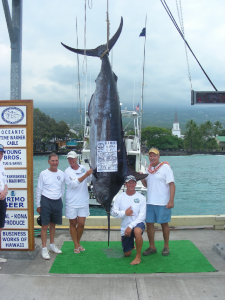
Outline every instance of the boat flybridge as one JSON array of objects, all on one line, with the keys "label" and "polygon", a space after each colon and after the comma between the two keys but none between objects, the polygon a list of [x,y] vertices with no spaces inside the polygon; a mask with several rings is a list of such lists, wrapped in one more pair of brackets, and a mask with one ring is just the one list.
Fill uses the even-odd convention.
[{"label": "boat flybridge", "polygon": [[[137,111],[132,111],[122,110],[121,112],[123,120],[128,119],[128,123],[124,129],[125,134],[124,135],[126,149],[127,153],[127,157],[130,165],[135,171],[144,173],[147,168],[147,162],[143,156],[142,158],[141,151],[140,131],[139,128],[139,119],[140,117]],[[89,164],[91,160],[90,154],[90,150],[89,139],[90,131],[88,115],[86,115],[86,120],[84,134],[84,143],[81,158],[81,164],[86,166],[88,170],[90,168]],[[90,184],[89,189],[89,205],[101,205],[97,201],[92,190],[92,186]],[[148,190],[142,185],[141,181],[137,181],[136,190],[137,191],[146,196]],[[133,130],[132,135],[126,133],[126,129],[133,121]],[[126,190],[125,186],[123,185],[119,193],[120,193]]]}]

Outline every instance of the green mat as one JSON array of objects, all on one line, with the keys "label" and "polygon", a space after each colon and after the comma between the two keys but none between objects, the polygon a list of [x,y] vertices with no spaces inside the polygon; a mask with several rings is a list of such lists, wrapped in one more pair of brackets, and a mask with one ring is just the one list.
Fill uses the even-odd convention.
[{"label": "green mat", "polygon": [[[73,242],[64,242],[64,243],[61,249],[63,253],[56,256],[55,260],[49,272],[51,273],[72,274],[117,274],[140,273],[178,273],[201,272],[209,272],[216,271],[215,269],[204,256],[190,240],[180,240],[178,241],[170,241],[170,256],[162,256],[161,252],[163,248],[163,241],[157,241],[156,246],[158,250],[158,253],[147,256],[143,256],[140,264],[131,266],[130,263],[135,257],[137,251],[133,249],[131,256],[125,258],[121,246],[121,242],[110,242],[109,248],[107,242],[81,242],[82,246],[87,250],[76,255],[73,252],[74,247]],[[143,251],[149,246],[149,242],[144,242],[142,250]]]}]

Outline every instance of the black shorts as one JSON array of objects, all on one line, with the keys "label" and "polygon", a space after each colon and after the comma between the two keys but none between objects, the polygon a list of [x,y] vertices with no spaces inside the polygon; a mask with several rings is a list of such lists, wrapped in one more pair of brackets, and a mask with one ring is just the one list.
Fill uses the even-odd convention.
[{"label": "black shorts", "polygon": [[135,239],[134,229],[137,228],[137,227],[142,229],[142,235],[145,228],[145,223],[141,222],[142,223],[139,223],[132,229],[130,237],[123,235],[125,236],[121,236],[121,239],[123,251],[125,253],[132,250],[134,247],[134,237]]},{"label": "black shorts", "polygon": [[3,228],[5,223],[6,211],[6,199],[2,200],[0,200],[0,228]]},{"label": "black shorts", "polygon": [[50,221],[52,223],[61,225],[62,223],[62,210],[63,206],[62,199],[54,200],[48,198],[42,195],[41,198],[41,214],[42,225],[49,225]]}]

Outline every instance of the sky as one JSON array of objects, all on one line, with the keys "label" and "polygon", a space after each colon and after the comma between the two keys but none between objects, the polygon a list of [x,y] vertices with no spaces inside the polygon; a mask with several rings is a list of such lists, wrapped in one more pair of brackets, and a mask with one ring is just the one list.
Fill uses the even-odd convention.
[{"label": "sky", "polygon": [[[22,99],[34,99],[34,107],[50,106],[59,107],[79,107],[78,86],[78,74],[77,55],[62,47],[61,42],[76,49],[78,35],[78,48],[83,48],[86,42],[86,49],[92,49],[107,42],[107,26],[106,22],[107,0],[47,0],[23,0],[22,73]],[[110,38],[114,35],[119,26],[121,17],[123,17],[123,30],[109,57],[114,71],[118,78],[118,90],[123,108],[131,109],[140,103],[144,50],[144,37],[138,37],[142,30],[147,16],[146,37],[144,101],[143,107],[166,106],[177,108],[181,106],[191,107],[191,90],[185,53],[184,43],[159,0],[109,0]],[[185,36],[191,48],[214,84],[219,91],[225,91],[225,20],[224,16],[225,6],[225,0],[177,0],[178,5],[181,1]],[[0,7],[0,100],[10,100],[10,71],[11,57],[10,42],[3,7],[1,2]],[[85,95],[88,102],[95,89],[95,79],[100,71],[101,61],[98,57],[87,57],[87,72],[84,56],[79,56],[79,66],[81,106],[84,107]],[[193,90],[200,91],[210,91],[214,90],[188,49],[188,56]],[[179,22],[176,4],[176,0],[166,0],[168,5],[177,23]],[[10,11],[12,1],[8,0]],[[86,3],[86,23],[85,20],[85,1]],[[77,20],[77,34],[76,31],[76,18]]]}]

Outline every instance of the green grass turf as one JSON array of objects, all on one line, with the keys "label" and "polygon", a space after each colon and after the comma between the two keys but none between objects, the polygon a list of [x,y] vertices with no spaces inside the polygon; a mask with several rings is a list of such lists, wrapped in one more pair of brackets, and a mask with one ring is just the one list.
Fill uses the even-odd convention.
[{"label": "green grass turf", "polygon": [[[156,241],[156,245],[158,252],[149,256],[143,256],[140,264],[131,266],[130,263],[135,257],[137,251],[133,249],[131,256],[125,258],[121,246],[121,242],[110,242],[109,248],[107,242],[82,242],[81,244],[87,250],[78,254],[73,253],[74,247],[73,242],[64,242],[64,243],[61,249],[63,253],[62,254],[58,254],[49,272],[51,273],[72,274],[118,274],[141,273],[181,273],[204,272],[209,272],[216,271],[215,269],[204,256],[190,240],[181,240],[177,241],[170,241],[170,256],[162,256],[161,252],[163,248],[163,241]],[[149,246],[148,242],[144,242],[143,245],[142,252]]]}]

